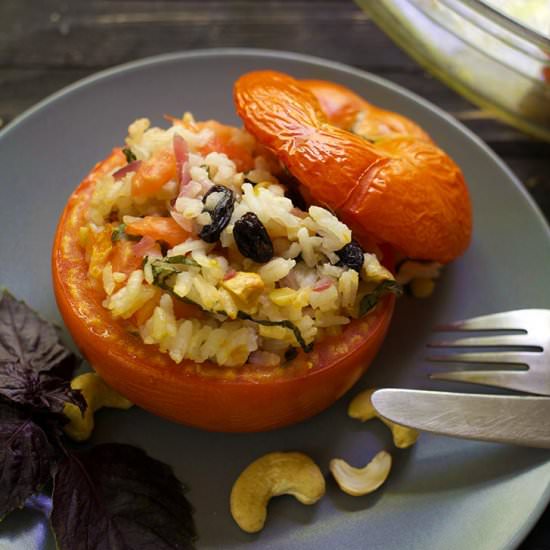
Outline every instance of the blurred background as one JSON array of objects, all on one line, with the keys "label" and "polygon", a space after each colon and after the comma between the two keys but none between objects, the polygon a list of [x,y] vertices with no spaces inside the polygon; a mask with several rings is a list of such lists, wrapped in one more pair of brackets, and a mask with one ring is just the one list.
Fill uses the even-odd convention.
[{"label": "blurred background", "polygon": [[[472,0],[336,0],[0,0],[0,130],[31,105],[71,83],[108,67],[160,53],[217,47],[250,47],[294,51],[342,62],[389,79],[431,101],[464,123],[497,153],[524,184],[549,220],[550,216],[550,141],[550,74],[550,0],[487,0],[488,4]],[[550,550],[550,514],[548,510],[521,550]],[[510,9],[505,13],[495,12],[494,7]]]}]

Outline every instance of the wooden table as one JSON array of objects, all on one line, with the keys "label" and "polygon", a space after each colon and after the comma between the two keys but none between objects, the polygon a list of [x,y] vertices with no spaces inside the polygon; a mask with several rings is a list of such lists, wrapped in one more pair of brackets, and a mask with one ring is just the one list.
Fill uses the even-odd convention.
[{"label": "wooden table", "polygon": [[[0,4],[0,127],[7,124],[20,113],[46,96],[79,79],[104,68],[148,56],[172,51],[214,47],[241,46],[289,50],[319,56],[349,64],[387,78],[421,95],[455,116],[484,140],[511,168],[527,188],[549,220],[550,216],[550,144],[536,141],[495,120],[427,74],[388,39],[351,0],[194,0],[3,0]],[[522,550],[548,550],[550,546],[550,508],[522,546]]]}]

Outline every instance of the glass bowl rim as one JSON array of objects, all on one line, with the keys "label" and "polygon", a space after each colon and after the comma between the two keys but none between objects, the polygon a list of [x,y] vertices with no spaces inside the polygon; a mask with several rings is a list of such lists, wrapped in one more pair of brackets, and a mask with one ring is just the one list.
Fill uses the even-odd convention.
[{"label": "glass bowl rim", "polygon": [[480,15],[489,19],[494,23],[519,36],[534,45],[544,50],[545,52],[550,54],[550,37],[543,35],[533,28],[524,25],[516,19],[504,13],[497,8],[488,4],[483,0],[439,0],[450,9],[454,11],[453,6],[458,2],[468,7]]}]

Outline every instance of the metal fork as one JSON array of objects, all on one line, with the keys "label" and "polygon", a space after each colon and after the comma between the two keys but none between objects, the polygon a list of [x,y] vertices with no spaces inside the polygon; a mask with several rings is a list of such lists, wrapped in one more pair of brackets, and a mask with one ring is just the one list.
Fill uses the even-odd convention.
[{"label": "metal fork", "polygon": [[458,338],[450,340],[428,343],[429,348],[482,348],[473,352],[468,351],[431,355],[427,359],[431,361],[461,363],[471,363],[501,365],[504,369],[463,370],[435,373],[429,376],[433,379],[481,384],[542,395],[550,395],[550,310],[540,309],[522,309],[476,317],[436,327],[436,332],[481,332],[514,331],[514,334],[496,334]]}]

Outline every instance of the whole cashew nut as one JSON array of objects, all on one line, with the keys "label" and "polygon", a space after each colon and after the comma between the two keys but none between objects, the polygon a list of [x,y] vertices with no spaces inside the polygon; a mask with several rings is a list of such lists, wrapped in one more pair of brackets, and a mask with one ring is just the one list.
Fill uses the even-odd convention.
[{"label": "whole cashew nut", "polygon": [[379,488],[386,480],[390,472],[392,462],[391,455],[385,451],[380,451],[364,468],[355,468],[342,459],[332,459],[330,463],[330,469],[341,490],[353,496],[361,496],[372,492]]},{"label": "whole cashew nut", "polygon": [[405,260],[400,266],[396,276],[396,280],[399,284],[404,285],[411,283],[414,280],[418,278],[432,280],[437,279],[440,275],[442,265],[436,262]]},{"label": "whole cashew nut", "polygon": [[87,404],[86,410],[83,414],[76,405],[67,403],[64,408],[64,413],[70,421],[64,426],[65,433],[71,438],[77,441],[83,441],[87,439],[91,436],[94,426],[94,413],[102,407],[109,407],[113,408],[126,409],[130,408],[133,404],[110,387],[95,373],[86,373],[74,378],[71,382],[71,388],[80,390]]},{"label": "whole cashew nut", "polygon": [[371,402],[371,396],[375,389],[368,389],[358,394],[351,402],[348,408],[348,415],[352,418],[362,421],[366,421],[374,418],[378,418],[391,429],[394,445],[399,448],[407,448],[411,446],[417,441],[419,434],[417,430],[400,425],[390,421],[380,416],[375,409]]},{"label": "whole cashew nut", "polygon": [[267,514],[267,506],[271,497],[285,494],[289,494],[298,499],[301,503],[309,505],[318,501],[325,494],[325,480],[318,466],[307,455],[297,452],[274,452],[265,455],[251,463],[241,474],[233,486],[230,498],[230,508],[233,518],[242,530],[251,533],[258,532],[263,528]]}]

